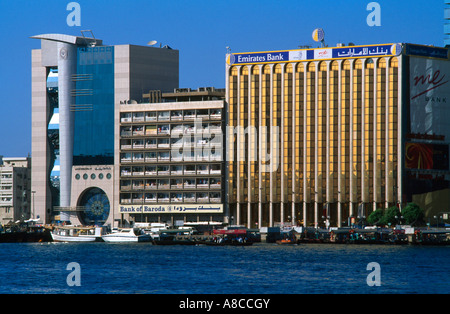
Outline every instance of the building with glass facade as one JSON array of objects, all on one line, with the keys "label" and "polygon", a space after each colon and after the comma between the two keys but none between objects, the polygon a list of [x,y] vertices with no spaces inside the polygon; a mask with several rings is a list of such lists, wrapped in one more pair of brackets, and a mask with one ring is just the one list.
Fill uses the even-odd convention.
[{"label": "building with glass facade", "polygon": [[227,131],[226,148],[227,193],[228,215],[233,222],[251,227],[272,226],[281,222],[311,226],[343,226],[354,220],[363,219],[376,209],[397,205],[401,207],[414,200],[428,213],[450,210],[450,174],[449,170],[450,110],[446,104],[450,99],[449,90],[450,65],[447,48],[407,44],[380,44],[382,45],[350,46],[339,45],[335,48],[303,49],[284,51],[237,53],[227,54],[226,71]]},{"label": "building with glass facade", "polygon": [[184,224],[198,225],[219,224],[223,222],[224,212],[224,172],[223,151],[224,101],[225,91],[212,88],[200,88],[194,92],[189,89],[176,89],[170,93],[162,93],[154,91],[144,95],[144,99],[149,102],[140,104],[123,102],[120,106],[120,199],[119,212],[123,221],[146,222],[163,222],[171,225]]},{"label": "building with glass facade", "polygon": [[43,221],[47,223],[54,220],[68,221],[85,224],[97,224],[110,223],[115,219],[113,209],[119,202],[118,188],[113,183],[120,177],[115,169],[120,165],[117,159],[118,145],[115,140],[119,135],[119,101],[141,100],[143,91],[154,89],[169,91],[178,87],[178,51],[167,47],[161,48],[126,45],[109,46],[103,44],[102,40],[83,36],[74,36],[59,34],[44,34],[31,37],[41,40],[41,49],[32,50],[32,188],[35,192],[36,209]]}]

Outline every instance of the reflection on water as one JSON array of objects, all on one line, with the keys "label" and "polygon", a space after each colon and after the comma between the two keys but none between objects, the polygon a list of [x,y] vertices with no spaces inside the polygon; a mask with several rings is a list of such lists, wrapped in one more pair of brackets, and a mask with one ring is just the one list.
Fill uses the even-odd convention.
[{"label": "reflection on water", "polygon": [[[228,294],[239,293],[265,294],[318,293],[450,293],[450,247],[419,247],[415,246],[305,244],[294,246],[259,243],[249,247],[173,246],[154,246],[146,243],[128,244],[88,243],[42,243],[38,244],[1,244],[0,293],[193,293],[197,294],[218,293]],[[81,287],[67,287],[66,279],[70,272],[65,269],[69,262],[78,262],[81,267]],[[381,268],[381,287],[369,287],[365,281],[370,272],[366,269],[369,262],[378,262]]]}]

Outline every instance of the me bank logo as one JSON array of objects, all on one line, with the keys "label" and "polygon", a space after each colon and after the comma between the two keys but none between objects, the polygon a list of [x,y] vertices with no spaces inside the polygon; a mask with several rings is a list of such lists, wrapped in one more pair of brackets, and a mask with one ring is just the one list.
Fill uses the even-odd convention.
[{"label": "me bank logo", "polygon": [[414,82],[414,87],[422,89],[425,88],[427,89],[421,91],[417,94],[411,97],[411,101],[412,100],[418,97],[427,93],[432,90],[444,85],[450,81],[448,80],[444,80],[446,76],[445,74],[441,74],[440,70],[436,70],[434,73],[424,74],[415,76],[413,80]]}]

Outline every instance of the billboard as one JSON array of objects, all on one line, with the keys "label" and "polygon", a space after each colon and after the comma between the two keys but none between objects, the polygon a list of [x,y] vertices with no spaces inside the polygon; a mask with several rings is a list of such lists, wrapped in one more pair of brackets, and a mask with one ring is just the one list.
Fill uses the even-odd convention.
[{"label": "billboard", "polygon": [[410,142],[406,142],[405,163],[405,168],[410,169],[442,170],[449,170],[449,145],[445,144],[434,144],[424,143]]},{"label": "billboard", "polygon": [[227,64],[232,65],[247,64],[266,63],[293,62],[301,60],[321,60],[345,58],[379,57],[382,56],[397,56],[402,52],[402,48],[401,44],[382,44],[380,45],[352,46],[329,48],[305,49],[268,52],[235,53],[227,55]]},{"label": "billboard", "polygon": [[410,74],[409,78],[410,92],[410,125],[411,133],[419,134],[442,135],[445,141],[449,141],[450,135],[450,61],[428,58],[410,57]]}]

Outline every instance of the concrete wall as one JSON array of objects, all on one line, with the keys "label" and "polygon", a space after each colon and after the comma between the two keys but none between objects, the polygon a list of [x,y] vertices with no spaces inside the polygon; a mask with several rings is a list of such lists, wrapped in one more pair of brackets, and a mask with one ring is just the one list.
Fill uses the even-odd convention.
[{"label": "concrete wall", "polygon": [[46,211],[51,208],[51,201],[50,190],[47,183],[49,167],[49,161],[47,157],[49,152],[49,148],[47,140],[47,127],[49,116],[47,103],[46,84],[47,71],[46,67],[42,65],[42,50],[32,50],[32,78],[31,82],[32,94],[32,104],[31,106],[32,116],[32,183],[31,190],[36,191],[35,196],[35,216],[39,215],[43,223],[48,223],[50,218]]}]

